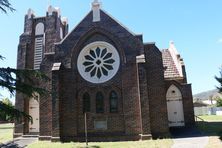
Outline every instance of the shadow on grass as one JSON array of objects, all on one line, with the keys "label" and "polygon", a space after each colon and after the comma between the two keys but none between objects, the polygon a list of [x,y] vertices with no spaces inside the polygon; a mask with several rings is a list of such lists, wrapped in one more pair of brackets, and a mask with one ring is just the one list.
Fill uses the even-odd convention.
[{"label": "shadow on grass", "polygon": [[0,131],[2,129],[13,129],[13,127],[0,127]]},{"label": "shadow on grass", "polygon": [[220,137],[219,138],[222,142],[222,130],[219,134]]},{"label": "shadow on grass", "polygon": [[80,147],[76,147],[79,148],[102,148],[99,146],[86,146],[88,147],[84,146],[86,147],[82,146]]},{"label": "shadow on grass", "polygon": [[5,144],[1,143],[0,144],[0,148],[19,148],[21,147],[17,144],[15,142],[19,140],[15,140],[13,143],[13,141],[11,141]]},{"label": "shadow on grass", "polygon": [[222,122],[197,122],[196,124],[198,129],[202,132],[208,136],[219,136],[219,138],[222,142]]},{"label": "shadow on grass", "polygon": [[185,138],[198,137],[202,137],[207,136],[201,132],[198,128],[194,127],[188,127],[190,128],[186,127],[173,127],[175,128],[170,128],[170,131],[172,138],[176,139],[177,138]]}]

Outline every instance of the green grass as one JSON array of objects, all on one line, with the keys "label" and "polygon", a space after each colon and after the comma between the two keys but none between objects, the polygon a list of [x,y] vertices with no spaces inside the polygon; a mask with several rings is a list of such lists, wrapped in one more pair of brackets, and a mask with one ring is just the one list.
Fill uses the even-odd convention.
[{"label": "green grass", "polygon": [[222,141],[221,143],[222,139],[222,116],[211,115],[209,116],[198,116],[201,118],[205,120],[207,122],[198,122],[197,125],[198,129],[200,130],[208,136],[210,137],[209,142],[207,148],[209,147],[209,148],[213,147],[217,148],[222,147]]},{"label": "green grass", "polygon": [[218,135],[221,136],[222,134],[222,116],[211,115],[207,116],[198,116],[203,119],[205,119],[203,120],[207,122],[198,122],[197,124],[199,129],[208,135],[212,135],[214,136]]},{"label": "green grass", "polygon": [[0,124],[0,143],[3,143],[9,141],[13,139],[13,124],[9,123],[11,124]]},{"label": "green grass", "polygon": [[[169,148],[172,146],[173,142],[171,139],[163,139],[159,140],[149,140],[145,141],[121,142],[105,142],[89,143],[89,147],[87,148]],[[83,148],[85,147],[85,143],[53,143],[46,141],[39,141],[37,142],[32,144],[27,147],[30,148],[62,148]]]},{"label": "green grass", "polygon": [[215,135],[221,136],[222,134],[222,122],[206,122],[204,123],[200,122],[197,124],[199,129],[205,133],[210,136],[217,136]]},{"label": "green grass", "polygon": [[201,118],[205,120],[206,121],[210,121],[208,122],[213,121],[221,121],[222,123],[222,116],[214,115],[207,115],[203,116],[198,116]]}]

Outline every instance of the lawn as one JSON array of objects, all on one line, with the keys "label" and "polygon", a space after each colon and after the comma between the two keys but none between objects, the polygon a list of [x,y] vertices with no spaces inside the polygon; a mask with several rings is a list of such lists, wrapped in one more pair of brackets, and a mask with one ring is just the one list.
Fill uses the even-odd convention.
[{"label": "lawn", "polygon": [[14,125],[10,123],[11,124],[0,124],[0,143],[3,143],[9,141],[13,139],[13,127]]},{"label": "lawn", "polygon": [[222,123],[222,116],[212,115],[206,115],[204,116],[198,116],[203,119],[204,119],[204,120],[209,122],[212,121],[221,121]]},{"label": "lawn", "polygon": [[[136,148],[169,148],[172,146],[173,142],[171,139],[162,139],[160,140],[150,140],[144,141],[126,142],[100,142],[102,143],[97,142],[93,143],[89,143],[89,148]],[[55,143],[40,141],[35,143],[34,143],[28,146],[28,148],[52,148],[50,147],[57,148],[83,148],[86,146],[85,143]]]},{"label": "lawn", "polygon": [[222,138],[222,116],[211,115],[209,116],[198,116],[203,119],[205,119],[203,120],[207,122],[198,122],[198,129],[199,129],[204,133],[210,137],[209,140],[208,146],[206,146],[210,148],[212,147],[217,148],[222,147],[222,140],[221,142]]}]

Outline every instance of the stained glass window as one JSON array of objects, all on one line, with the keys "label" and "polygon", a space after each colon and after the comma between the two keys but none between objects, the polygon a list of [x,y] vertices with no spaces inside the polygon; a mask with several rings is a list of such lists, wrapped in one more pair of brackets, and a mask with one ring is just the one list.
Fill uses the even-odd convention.
[{"label": "stained glass window", "polygon": [[87,93],[86,92],[83,96],[83,113],[88,112],[90,112],[90,95]]},{"label": "stained glass window", "polygon": [[96,95],[96,113],[104,113],[104,98],[102,93],[100,92],[99,91]]},{"label": "stained glass window", "polygon": [[118,112],[118,96],[116,92],[114,91],[113,90],[110,94],[110,99],[109,97],[110,103],[110,111],[111,113],[115,113]]},{"label": "stained glass window", "polygon": [[109,70],[113,70],[113,65],[112,65],[115,61],[116,60],[112,59],[112,53],[108,53],[106,48],[102,49],[99,48],[101,47],[98,47],[94,50],[90,50],[89,54],[85,56],[85,62],[83,64],[85,67],[85,72],[89,72],[91,77],[92,77],[96,76],[99,80],[104,74],[104,76],[108,76],[108,72]]}]

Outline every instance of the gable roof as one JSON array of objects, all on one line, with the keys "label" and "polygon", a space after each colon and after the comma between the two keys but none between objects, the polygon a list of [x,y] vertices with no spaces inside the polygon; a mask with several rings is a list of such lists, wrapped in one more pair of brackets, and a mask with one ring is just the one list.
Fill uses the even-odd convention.
[{"label": "gable roof", "polygon": [[[106,17],[107,15],[110,19],[111,18],[112,21],[116,23],[120,26],[131,35],[133,36],[137,36],[137,34],[136,34],[129,29],[119,21],[116,19],[111,15],[104,10],[102,9],[100,9],[100,11],[103,15],[104,13]],[[92,17],[92,15],[93,11],[92,10],[88,12],[84,18],[83,16],[83,18],[70,32],[59,42],[56,44],[60,44],[64,42],[77,28],[78,30],[78,28],[82,22],[84,22],[87,18],[88,17]],[[90,22],[87,23],[89,24],[93,24],[94,22],[92,21]],[[102,17],[100,21],[103,21]]]},{"label": "gable roof", "polygon": [[174,62],[174,61],[169,50],[170,49],[164,49],[162,52],[163,65],[165,70],[164,73],[164,77],[167,78],[182,78],[181,75],[180,75],[175,63]]},{"label": "gable roof", "polygon": [[[74,29],[65,36],[63,40],[62,40],[58,43],[56,43],[55,50],[56,55],[55,57],[55,61],[60,62],[61,62],[61,58],[64,63],[65,67],[70,67],[71,65],[72,57],[76,55],[75,53],[83,43],[82,42],[95,33],[99,33],[109,38],[118,45],[120,45],[119,48],[120,49],[124,51],[124,55],[130,60],[130,58],[139,53],[143,48],[143,44],[141,38],[141,36],[136,35],[130,31],[124,26],[112,17],[102,10],[100,10],[100,21],[96,22],[93,22],[93,11],[91,10],[78,24]],[[128,44],[125,44],[127,40]]]}]

